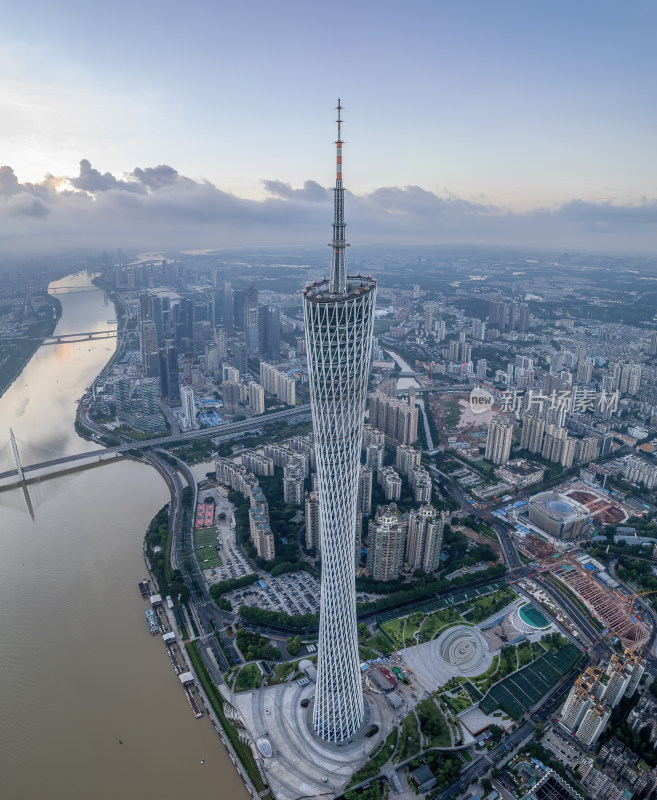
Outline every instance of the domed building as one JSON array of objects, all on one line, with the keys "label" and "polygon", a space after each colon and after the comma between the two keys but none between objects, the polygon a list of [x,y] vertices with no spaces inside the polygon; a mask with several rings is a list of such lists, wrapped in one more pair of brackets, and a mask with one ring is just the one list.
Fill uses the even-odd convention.
[{"label": "domed building", "polygon": [[578,537],[587,525],[589,517],[589,511],[587,507],[561,494],[554,492],[542,492],[531,498],[529,502],[529,521],[553,537],[560,539],[573,539]]}]

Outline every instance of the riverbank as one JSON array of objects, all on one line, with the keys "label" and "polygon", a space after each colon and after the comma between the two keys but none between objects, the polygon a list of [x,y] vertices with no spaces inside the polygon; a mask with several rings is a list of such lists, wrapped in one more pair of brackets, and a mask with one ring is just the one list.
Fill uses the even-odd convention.
[{"label": "riverbank", "polygon": [[[187,669],[193,676],[195,689],[216,731],[240,777],[253,798],[271,798],[267,785],[248,744],[242,741],[238,731],[231,723],[224,710],[224,700],[215,681],[206,666],[198,642],[198,631],[189,630],[189,638],[184,637],[184,629],[177,625],[174,612],[167,607],[165,611],[180,654],[184,658]],[[175,512],[180,508],[179,486],[161,473],[170,490],[171,498],[169,505],[168,534],[163,548],[169,569],[174,567],[170,554],[178,550],[178,541],[183,537],[186,515]],[[153,569],[148,556],[149,544],[145,539],[143,551],[145,564],[151,580],[157,591],[161,593],[158,577]],[[212,658],[211,649],[205,648],[205,658]],[[215,674],[220,675],[218,665],[215,661]],[[183,574],[192,582],[185,568]],[[146,535],[152,531],[153,521]],[[205,636],[200,636],[201,646]]]},{"label": "riverbank", "polygon": [[46,304],[51,313],[44,319],[36,320],[25,329],[21,331],[21,335],[27,338],[14,338],[4,337],[0,339],[3,356],[0,362],[0,399],[19,376],[27,364],[42,344],[44,339],[52,335],[62,315],[62,305],[58,298],[46,293]]}]

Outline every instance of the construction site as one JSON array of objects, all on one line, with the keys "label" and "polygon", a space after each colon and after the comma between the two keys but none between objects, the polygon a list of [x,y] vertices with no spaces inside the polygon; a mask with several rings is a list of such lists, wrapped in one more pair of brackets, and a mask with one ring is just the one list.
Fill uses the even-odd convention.
[{"label": "construction site", "polygon": [[626,648],[634,650],[641,650],[650,637],[649,622],[645,619],[643,610],[635,606],[636,595],[628,595],[616,580],[606,572],[601,564],[585,554],[550,555],[538,563],[536,571],[547,572],[560,581],[584,603],[593,617],[603,624],[607,638],[617,637]]},{"label": "construction site", "polygon": [[564,490],[563,494],[576,503],[587,508],[589,516],[594,525],[603,527],[625,522],[629,517],[631,513],[607,493],[607,495],[597,488],[579,482]]}]

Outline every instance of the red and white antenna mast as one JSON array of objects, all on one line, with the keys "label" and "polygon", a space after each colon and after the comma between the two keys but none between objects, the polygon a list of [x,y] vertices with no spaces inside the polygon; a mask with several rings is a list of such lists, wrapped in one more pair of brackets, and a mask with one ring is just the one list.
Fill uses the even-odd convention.
[{"label": "red and white antenna mast", "polygon": [[338,116],[337,122],[338,130],[338,138],[336,142],[336,182],[334,198],[333,240],[331,244],[332,250],[331,283],[331,290],[335,293],[345,294],[347,290],[347,282],[345,249],[348,245],[345,240],[344,203],[344,191],[342,183],[342,155],[341,112],[342,108],[340,98],[337,105]]}]

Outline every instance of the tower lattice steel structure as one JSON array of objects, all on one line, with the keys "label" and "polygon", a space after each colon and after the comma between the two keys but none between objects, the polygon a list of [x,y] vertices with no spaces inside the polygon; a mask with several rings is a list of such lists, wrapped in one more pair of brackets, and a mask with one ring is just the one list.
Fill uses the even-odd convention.
[{"label": "tower lattice steel structure", "polygon": [[342,742],[351,738],[364,720],[364,708],[358,650],[355,585],[355,544],[356,508],[361,444],[369,368],[377,282],[369,276],[347,275],[345,257],[344,193],[342,179],[341,104],[338,100],[337,169],[334,206],[331,276],[306,287],[303,299],[312,412],[316,446],[321,528],[322,569],[317,683],[313,719],[315,731],[328,742]]}]

